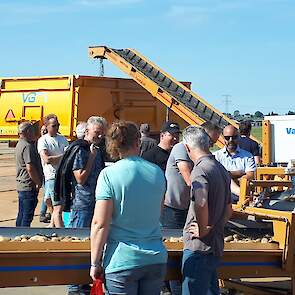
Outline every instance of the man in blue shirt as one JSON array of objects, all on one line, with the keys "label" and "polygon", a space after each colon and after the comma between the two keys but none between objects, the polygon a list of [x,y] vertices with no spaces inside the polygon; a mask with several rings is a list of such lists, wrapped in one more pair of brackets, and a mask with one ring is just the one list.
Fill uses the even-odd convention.
[{"label": "man in blue shirt", "polygon": [[[83,148],[82,146],[75,156],[72,170],[76,183],[74,187],[72,207],[71,205],[70,222],[69,227],[74,228],[90,227],[94,211],[95,203],[95,192],[97,179],[101,171],[105,166],[102,153],[98,146],[101,140],[104,136],[107,125],[106,120],[101,117],[92,116],[88,119],[85,134],[84,140],[89,143],[89,148]],[[81,294],[87,294],[86,286],[70,285],[68,295]]]},{"label": "man in blue shirt", "polygon": [[224,128],[223,132],[223,136],[225,141],[225,147],[215,152],[214,153],[216,160],[220,162],[226,169],[230,174],[233,181],[231,183],[231,190],[234,195],[232,201],[237,203],[239,192],[239,179],[242,177],[250,180],[254,179],[256,170],[256,166],[255,161],[253,155],[249,152],[240,148],[239,145],[239,138],[240,138],[238,130],[232,125],[229,125]]},{"label": "man in blue shirt", "polygon": [[259,164],[261,161],[261,153],[259,144],[255,141],[250,138],[250,137],[252,126],[250,121],[242,121],[239,125],[239,131],[241,136],[239,142],[239,146],[243,149],[251,153],[254,157],[256,164]]}]

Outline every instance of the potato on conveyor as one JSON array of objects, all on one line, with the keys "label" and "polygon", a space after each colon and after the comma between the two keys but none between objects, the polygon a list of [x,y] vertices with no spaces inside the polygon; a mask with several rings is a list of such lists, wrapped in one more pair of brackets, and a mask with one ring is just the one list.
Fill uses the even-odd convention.
[{"label": "potato on conveyor", "polygon": [[10,238],[2,236],[0,236],[0,242],[5,242],[10,241]]},{"label": "potato on conveyor", "polygon": [[269,243],[268,238],[265,238],[265,237],[261,239],[261,243],[268,243],[268,241]]},{"label": "potato on conveyor", "polygon": [[228,236],[224,238],[224,242],[230,242],[234,240],[234,238],[231,234],[230,236]]},{"label": "potato on conveyor", "polygon": [[47,241],[47,238],[45,236],[36,235],[34,236],[33,236],[28,240],[31,241],[43,242]]}]

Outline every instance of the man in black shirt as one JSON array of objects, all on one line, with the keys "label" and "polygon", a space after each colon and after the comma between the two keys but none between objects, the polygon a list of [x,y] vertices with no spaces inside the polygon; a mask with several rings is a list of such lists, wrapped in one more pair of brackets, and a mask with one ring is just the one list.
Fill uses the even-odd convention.
[{"label": "man in black shirt", "polygon": [[160,141],[158,145],[143,153],[142,158],[153,163],[157,165],[164,171],[166,170],[166,165],[172,148],[179,140],[180,127],[179,127],[178,123],[170,122],[165,122],[163,126],[162,127],[160,135]]},{"label": "man in black shirt", "polygon": [[240,138],[239,141],[239,147],[249,152],[254,156],[255,162],[257,164],[259,164],[261,161],[260,152],[260,148],[257,142],[251,139],[250,136],[252,126],[250,121],[242,121],[239,125]]}]

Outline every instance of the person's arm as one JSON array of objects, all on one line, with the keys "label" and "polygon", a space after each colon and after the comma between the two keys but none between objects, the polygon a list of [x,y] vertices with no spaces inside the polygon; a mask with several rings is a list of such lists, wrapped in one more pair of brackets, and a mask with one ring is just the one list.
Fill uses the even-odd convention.
[{"label": "person's arm", "polygon": [[232,179],[231,180],[231,185],[230,183],[231,192],[236,195],[239,196],[240,196],[240,188],[238,184]]},{"label": "person's arm", "polygon": [[255,178],[256,167],[256,163],[255,162],[254,157],[249,157],[246,162],[245,176],[242,176],[248,180],[251,180]]},{"label": "person's arm", "polygon": [[33,163],[30,163],[26,164],[26,169],[30,177],[35,184],[36,184],[38,190],[42,185],[41,180],[38,174],[37,169],[31,164]]},{"label": "person's arm", "polygon": [[250,171],[246,172],[246,173],[243,177],[247,179],[248,180],[253,180],[255,177],[255,172],[253,171]]},{"label": "person's arm", "polygon": [[182,176],[184,180],[187,185],[187,186],[191,186],[191,181],[190,177],[192,168],[192,164],[191,166],[190,162],[184,161],[179,161],[178,163],[177,161],[177,166],[179,170],[179,171]]},{"label": "person's arm", "polygon": [[92,166],[97,154],[97,151],[93,144],[90,147],[90,151],[88,159],[86,163],[85,168],[81,169],[74,170],[73,173],[78,184],[79,184],[83,185],[87,179],[92,169]]},{"label": "person's arm", "polygon": [[35,159],[37,155],[34,153],[38,153],[37,152],[33,146],[34,145],[29,145],[28,147],[27,145],[23,151],[23,159],[26,166],[26,169],[31,179],[34,183],[36,185],[36,189],[39,190],[42,184],[42,180],[36,168],[33,163],[34,163],[34,159]]},{"label": "person's arm", "polygon": [[261,157],[259,156],[254,156],[254,158],[256,165],[260,164],[261,162]]},{"label": "person's arm", "polygon": [[47,164],[51,164],[56,165],[58,164],[63,155],[62,154],[53,156],[54,155],[50,156],[47,150],[41,150],[40,152],[40,156],[43,161]]},{"label": "person's arm", "polygon": [[238,171],[229,171],[230,174],[232,179],[238,179],[246,174],[245,172],[241,170],[236,170]]},{"label": "person's arm", "polygon": [[195,213],[197,221],[198,222],[194,223],[190,226],[189,231],[192,235],[193,238],[201,238],[207,235],[210,231],[212,227],[209,224],[209,220],[208,197],[208,183],[204,183],[195,181],[192,185],[193,187],[193,196],[195,200],[194,205]]},{"label": "person's arm", "polygon": [[97,279],[102,273],[101,263],[102,253],[108,236],[110,224],[111,222],[113,210],[113,200],[97,200],[95,207],[94,215],[91,226],[91,232],[90,236],[91,242],[91,262],[90,275],[93,280]]}]

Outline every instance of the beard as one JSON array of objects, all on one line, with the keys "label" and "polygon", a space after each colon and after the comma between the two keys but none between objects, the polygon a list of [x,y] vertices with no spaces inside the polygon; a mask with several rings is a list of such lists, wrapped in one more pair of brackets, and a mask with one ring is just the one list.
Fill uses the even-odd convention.
[{"label": "beard", "polygon": [[237,151],[236,150],[238,145],[237,144],[237,143],[232,142],[227,145],[227,149],[231,152]]}]

